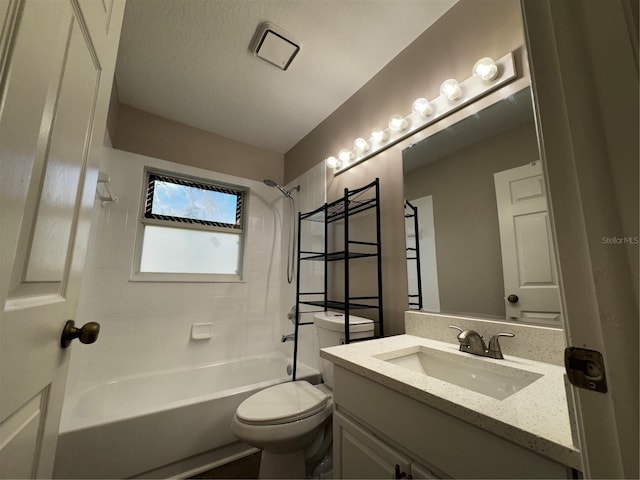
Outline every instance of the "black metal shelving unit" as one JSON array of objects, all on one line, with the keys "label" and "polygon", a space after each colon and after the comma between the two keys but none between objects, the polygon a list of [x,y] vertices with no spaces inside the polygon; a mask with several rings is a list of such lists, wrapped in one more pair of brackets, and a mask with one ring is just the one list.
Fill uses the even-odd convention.
[{"label": "black metal shelving unit", "polygon": [[[374,336],[361,340],[384,337],[382,285],[381,242],[379,179],[377,177],[373,182],[358,189],[350,190],[345,188],[343,197],[309,212],[298,214],[298,244],[295,331],[293,377],[295,381],[298,349],[299,326],[312,325],[313,321],[301,321],[301,315],[330,310],[328,309],[344,312],[344,343],[351,343],[349,328],[349,316],[353,310],[373,310],[378,318],[374,322]],[[366,258],[376,258],[377,290],[376,295],[352,296],[350,281],[350,265],[351,261]],[[301,263],[308,262],[324,262],[324,284],[322,291],[307,291],[302,283],[301,272]],[[354,240],[350,225],[354,216],[368,211],[375,215],[375,241]],[[303,248],[303,222],[316,222],[324,225],[324,249],[320,251]],[[329,264],[335,262],[343,262],[344,270],[344,300],[330,299],[329,282]],[[342,223],[343,231],[342,248],[330,251],[329,242],[332,224]],[[364,232],[358,232],[359,238]],[[336,292],[337,288],[331,291]]]},{"label": "black metal shelving unit", "polygon": [[[417,293],[408,292],[409,302],[409,309],[418,310],[422,310],[423,304],[422,289],[421,272],[419,242],[419,233],[418,214],[417,207],[413,205],[407,200],[405,200],[405,219],[411,219],[411,228],[413,229],[415,242],[413,247],[410,247],[407,242],[406,252],[407,264],[407,269],[414,267],[416,271],[417,279]],[[404,228],[410,228],[407,224]]]}]

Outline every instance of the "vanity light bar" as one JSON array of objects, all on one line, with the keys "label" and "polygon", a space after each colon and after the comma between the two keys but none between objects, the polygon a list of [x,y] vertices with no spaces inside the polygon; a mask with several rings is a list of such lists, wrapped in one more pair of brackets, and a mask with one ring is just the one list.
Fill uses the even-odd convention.
[{"label": "vanity light bar", "polygon": [[513,53],[509,53],[494,62],[489,58],[480,59],[474,66],[472,76],[459,83],[454,79],[449,79],[443,82],[440,89],[440,96],[431,101],[423,98],[418,99],[413,102],[412,113],[405,116],[395,115],[390,119],[389,124],[386,128],[374,128],[368,139],[358,138],[354,143],[353,149],[342,149],[337,156],[328,157],[325,161],[328,168],[332,168],[337,175],[385,150],[441,119],[515,79],[516,75]]}]

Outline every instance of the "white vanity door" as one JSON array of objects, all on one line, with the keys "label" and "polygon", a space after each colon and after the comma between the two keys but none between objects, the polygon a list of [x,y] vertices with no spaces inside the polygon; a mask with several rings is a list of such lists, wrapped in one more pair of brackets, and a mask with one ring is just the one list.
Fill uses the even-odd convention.
[{"label": "white vanity door", "polygon": [[66,375],[68,351],[61,348],[60,340],[63,324],[75,315],[94,199],[98,163],[103,141],[114,66],[124,6],[121,0],[88,1],[82,0],[0,0],[0,53],[0,82],[2,97],[0,105],[0,182],[2,227],[0,231],[0,445],[0,478],[51,478]]},{"label": "white vanity door", "polygon": [[363,479],[406,478],[410,471],[410,460],[378,439],[373,435],[360,427],[339,412],[335,412],[333,421],[334,437],[334,478],[349,479]]},{"label": "white vanity door", "polygon": [[499,221],[505,292],[505,308],[508,319],[519,319],[532,323],[562,326],[557,271],[541,162],[537,161],[525,165],[494,174]]}]

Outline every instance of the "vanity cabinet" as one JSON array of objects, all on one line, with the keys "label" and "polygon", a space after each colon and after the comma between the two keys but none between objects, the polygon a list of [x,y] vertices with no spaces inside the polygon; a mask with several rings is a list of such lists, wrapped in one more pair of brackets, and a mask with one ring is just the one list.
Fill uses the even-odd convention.
[{"label": "vanity cabinet", "polygon": [[437,409],[334,364],[334,478],[557,478],[575,478],[573,469]]},{"label": "vanity cabinet", "polygon": [[334,477],[344,479],[371,479],[394,478],[435,479],[440,477],[424,466],[420,465],[385,442],[363,427],[340,412],[335,412],[333,421],[334,441]]}]

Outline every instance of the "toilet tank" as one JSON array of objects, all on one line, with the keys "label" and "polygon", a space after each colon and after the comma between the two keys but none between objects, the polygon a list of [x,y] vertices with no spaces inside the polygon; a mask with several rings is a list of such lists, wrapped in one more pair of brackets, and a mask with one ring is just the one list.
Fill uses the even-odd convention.
[{"label": "toilet tank", "polygon": [[[344,343],[345,323],[344,314],[330,311],[326,312],[319,312],[314,315],[314,322],[320,348],[340,345]],[[374,333],[374,324],[372,320],[352,315],[349,315],[349,334],[350,340],[372,337]],[[326,385],[333,388],[333,364],[321,358],[321,365],[323,378]]]}]

